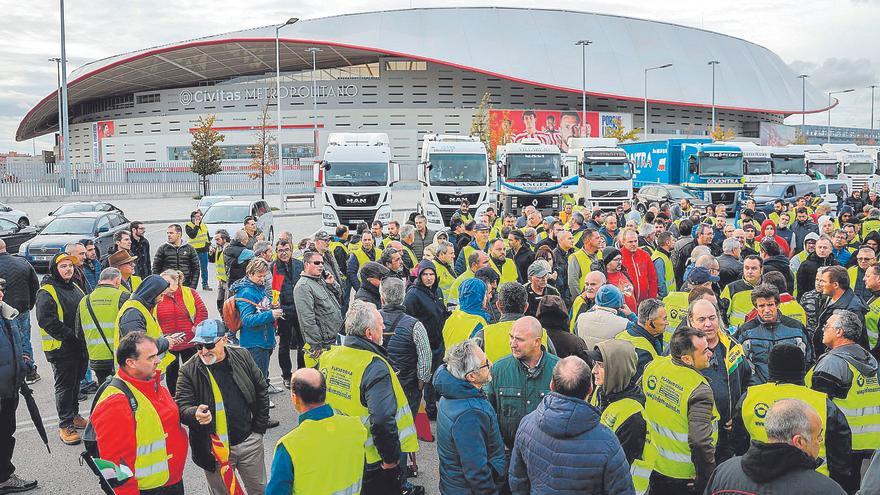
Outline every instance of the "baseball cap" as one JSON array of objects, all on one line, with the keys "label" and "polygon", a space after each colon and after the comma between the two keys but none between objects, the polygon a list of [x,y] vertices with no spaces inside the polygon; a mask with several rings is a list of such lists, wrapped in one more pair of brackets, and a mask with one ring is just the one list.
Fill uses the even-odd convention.
[{"label": "baseball cap", "polygon": [[529,277],[534,276],[538,277],[542,277],[546,276],[551,272],[551,268],[548,262],[542,259],[533,262],[528,268],[527,273]]},{"label": "baseball cap", "polygon": [[315,233],[314,238],[315,241],[319,240],[326,241],[330,241],[330,234],[322,230]]},{"label": "baseball cap", "polygon": [[195,337],[189,342],[191,343],[212,344],[224,337],[227,331],[226,327],[222,320],[216,319],[208,319],[201,322],[195,327],[194,331]]},{"label": "baseball cap", "polygon": [[814,242],[819,240],[819,236],[817,233],[811,232],[806,235],[804,240],[805,242],[810,241],[814,241]]},{"label": "baseball cap", "polygon": [[721,279],[718,276],[711,274],[707,268],[703,267],[694,267],[688,276],[688,282],[698,285],[708,282],[717,282]]},{"label": "baseball cap", "polygon": [[490,230],[489,226],[483,223],[477,223],[475,226],[475,230],[478,231],[488,231]]},{"label": "baseball cap", "polygon": [[361,268],[361,272],[364,279],[374,278],[382,280],[388,276],[391,272],[388,268],[381,264],[377,262],[371,262],[373,261],[363,264],[365,265]]},{"label": "baseball cap", "polygon": [[53,259],[53,264],[56,265],[64,261],[68,260],[75,264],[79,263],[79,257],[77,256],[67,254],[62,252],[56,255]]}]

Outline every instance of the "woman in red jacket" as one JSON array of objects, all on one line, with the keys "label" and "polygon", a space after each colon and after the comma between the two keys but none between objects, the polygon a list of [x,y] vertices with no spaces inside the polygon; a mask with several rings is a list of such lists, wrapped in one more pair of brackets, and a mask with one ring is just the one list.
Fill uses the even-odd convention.
[{"label": "woman in red jacket", "polygon": [[787,257],[791,258],[790,247],[786,240],[776,234],[776,225],[772,220],[768,219],[762,223],[760,236],[756,238],[758,243],[762,242],[764,238],[770,238],[775,240],[779,245],[783,254]]},{"label": "woman in red jacket", "polygon": [[156,319],[162,329],[164,335],[168,335],[181,332],[185,334],[183,343],[169,349],[176,357],[175,361],[169,364],[165,372],[167,386],[172,396],[176,393],[176,383],[180,366],[196,354],[194,347],[190,342],[194,337],[194,326],[208,318],[208,311],[203,301],[197,292],[183,284],[184,277],[180,271],[169,269],[162,273],[162,277],[170,281],[173,292],[165,296],[162,301],[156,305],[155,312]]}]

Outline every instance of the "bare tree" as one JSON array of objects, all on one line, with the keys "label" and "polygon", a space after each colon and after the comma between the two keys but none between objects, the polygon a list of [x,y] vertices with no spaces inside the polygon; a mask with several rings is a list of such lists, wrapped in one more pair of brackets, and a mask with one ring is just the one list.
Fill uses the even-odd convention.
[{"label": "bare tree", "polygon": [[248,177],[253,180],[260,179],[261,198],[265,200],[265,179],[267,175],[272,175],[277,168],[277,143],[274,136],[270,131],[271,125],[267,103],[262,109],[258,124],[255,128],[255,135],[256,141],[254,145],[249,148],[252,159],[249,167],[250,171]]}]

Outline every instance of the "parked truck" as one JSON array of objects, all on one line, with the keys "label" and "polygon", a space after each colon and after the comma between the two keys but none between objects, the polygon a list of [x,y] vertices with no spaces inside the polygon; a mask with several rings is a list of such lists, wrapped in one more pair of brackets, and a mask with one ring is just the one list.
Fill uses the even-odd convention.
[{"label": "parked truck", "polygon": [[379,220],[385,223],[392,218],[392,185],[399,181],[400,174],[399,165],[393,161],[388,136],[384,133],[330,133],[322,160],[316,163],[314,171],[316,183],[322,188],[322,229],[332,234],[338,224],[353,228],[363,221],[369,223]]},{"label": "parked truck", "polygon": [[744,178],[745,188],[750,191],[759,184],[778,182],[804,182],[811,179],[806,172],[803,151],[781,147],[762,146],[751,142],[730,142],[725,144],[738,146],[743,153]]},{"label": "parked truck", "polygon": [[714,204],[737,205],[744,189],[743,180],[743,151],[737,146],[720,143],[713,143],[709,138],[695,138],[691,139],[672,139],[661,141],[647,141],[621,145],[634,165],[634,176],[633,185],[637,189],[649,184],[679,184],[692,190],[706,200]]},{"label": "parked truck", "polygon": [[612,210],[624,203],[632,201],[633,181],[632,165],[624,149],[619,146],[616,138],[569,138],[568,144],[569,150],[564,159],[570,170],[573,166],[579,176],[577,197],[584,199],[587,206],[598,207],[604,210]]},{"label": "parked truck", "polygon": [[447,227],[452,216],[459,208],[462,201],[466,199],[479,217],[495,200],[494,182],[496,178],[494,171],[494,167],[490,167],[486,147],[477,136],[445,135],[426,134],[423,139],[418,176],[421,188],[418,210],[426,217],[429,229],[438,230]]},{"label": "parked truck", "polygon": [[851,180],[853,187],[860,189],[866,184],[871,188],[876,188],[879,178],[877,174],[876,156],[854,144],[823,144],[822,147],[825,151],[836,155],[839,166],[839,178]]},{"label": "parked truck", "polygon": [[577,175],[569,166],[563,166],[562,154],[557,145],[544,144],[534,139],[526,139],[520,142],[500,145],[496,148],[498,171],[497,188],[503,211],[515,213],[518,209],[531,204],[543,215],[549,215],[559,211],[562,201],[562,195],[566,194],[573,195],[577,190]]}]

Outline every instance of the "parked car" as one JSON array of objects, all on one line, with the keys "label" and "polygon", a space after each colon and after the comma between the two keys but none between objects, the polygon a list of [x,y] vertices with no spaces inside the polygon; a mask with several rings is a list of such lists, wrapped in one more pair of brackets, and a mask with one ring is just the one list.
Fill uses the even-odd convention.
[{"label": "parked car", "polygon": [[243,228],[244,220],[246,216],[254,216],[257,220],[257,228],[263,232],[266,240],[274,241],[273,215],[271,209],[265,200],[228,200],[216,203],[204,212],[203,222],[207,225],[210,237],[219,229],[224,229],[228,231],[230,236],[234,236],[235,232]]},{"label": "parked car", "polygon": [[689,189],[678,185],[670,185],[658,184],[656,185],[649,185],[641,187],[635,195],[635,204],[637,211],[644,214],[652,203],[664,204],[665,203],[677,203],[682,199],[688,199],[692,205],[701,211],[710,204],[703,197],[696,194]]},{"label": "parked car", "polygon": [[848,197],[853,188],[851,179],[824,179],[814,181],[818,186],[819,190],[818,193],[823,199],[823,200],[831,205],[832,211],[836,213],[841,202]]},{"label": "parked car", "polygon": [[0,203],[0,218],[8,220],[17,224],[21,227],[26,227],[30,225],[30,221],[26,212],[12,208],[4,204]]},{"label": "parked car", "polygon": [[225,195],[210,195],[208,196],[203,196],[199,201],[196,209],[200,210],[204,213],[208,208],[217,203],[223,201],[227,201],[235,199],[231,196]]},{"label": "parked car", "polygon": [[48,216],[43,218],[38,221],[37,228],[44,228],[53,218],[71,213],[86,212],[104,212],[115,211],[123,215],[122,210],[111,204],[104,202],[93,202],[80,201],[65,204],[53,211],[49,212]]},{"label": "parked car", "polygon": [[810,181],[806,182],[782,182],[762,183],[757,185],[751,192],[751,196],[755,201],[757,210],[768,214],[774,210],[774,202],[780,198],[787,203],[794,203],[797,198],[809,193],[815,195],[819,195],[820,188],[816,181]]},{"label": "parked car", "polygon": [[0,217],[0,237],[6,244],[6,249],[9,254],[18,254],[21,244],[37,235],[38,230],[34,227],[26,226],[22,226],[17,223]]},{"label": "parked car", "polygon": [[72,213],[56,217],[50,222],[32,239],[26,242],[21,246],[19,254],[29,261],[37,270],[48,269],[53,256],[63,250],[66,244],[84,239],[90,239],[95,243],[99,256],[107,251],[113,244],[113,236],[118,230],[129,230],[129,220],[117,211],[86,212]]}]

